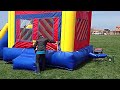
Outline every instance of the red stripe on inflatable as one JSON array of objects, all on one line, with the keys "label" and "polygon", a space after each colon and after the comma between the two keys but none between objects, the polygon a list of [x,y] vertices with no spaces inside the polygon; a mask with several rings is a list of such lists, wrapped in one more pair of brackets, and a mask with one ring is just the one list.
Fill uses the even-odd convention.
[{"label": "red stripe on inflatable", "polygon": [[46,50],[57,50],[57,44],[55,43],[47,43],[46,48]]},{"label": "red stripe on inflatable", "polygon": [[36,18],[34,19],[33,20],[33,31],[32,40],[37,40],[38,36],[38,24],[39,20],[40,19]]},{"label": "red stripe on inflatable", "polygon": [[50,43],[48,43],[49,46],[53,48],[56,48],[56,44]]},{"label": "red stripe on inflatable", "polygon": [[53,50],[55,49],[51,48],[48,44],[46,47],[46,50]]},{"label": "red stripe on inflatable", "polygon": [[75,34],[77,34],[77,40],[79,40],[79,36],[81,33],[81,28],[83,27],[81,27],[83,23],[83,22],[82,18],[79,24],[79,28],[77,25],[77,31],[79,31]]},{"label": "red stripe on inflatable", "polygon": [[85,34],[84,33],[86,29],[85,28],[86,24],[86,20],[83,20],[84,22],[82,30],[81,35],[79,38],[79,40],[83,40],[83,37],[85,37]]},{"label": "red stripe on inflatable", "polygon": [[76,25],[77,27],[76,26],[76,31],[77,41],[79,38],[78,37],[80,33],[78,32],[82,32],[81,31],[82,19],[79,19],[81,20],[76,22],[77,23],[78,22],[78,25]]},{"label": "red stripe on inflatable", "polygon": [[54,40],[57,41],[58,41],[58,28],[59,18],[54,18]]},{"label": "red stripe on inflatable", "polygon": [[40,28],[41,32],[42,30],[42,34],[44,34],[47,39],[48,37],[51,41],[53,39],[52,35],[51,35],[47,32],[42,24],[43,24],[41,19],[40,22],[40,26],[39,24]]},{"label": "red stripe on inflatable", "polygon": [[32,35],[31,31],[26,32],[31,34],[29,35],[27,35],[26,40],[29,40],[30,39]]},{"label": "red stripe on inflatable", "polygon": [[[52,31],[50,31],[48,27],[47,27],[42,19],[41,18],[40,22],[45,29],[49,34],[51,37],[52,35]],[[51,28],[53,28],[52,26]],[[44,20],[45,20],[45,19],[44,18]],[[49,24],[49,23],[48,22],[48,24]]]},{"label": "red stripe on inflatable", "polygon": [[16,37],[15,36],[17,42],[18,40],[19,42],[20,36],[20,19],[17,19],[16,22],[16,35],[15,33]]},{"label": "red stripe on inflatable", "polygon": [[20,40],[23,40],[23,38],[26,34],[28,31],[26,29],[23,35],[22,33],[22,29],[20,33],[21,35]]},{"label": "red stripe on inflatable", "polygon": [[53,18],[48,18],[50,19],[46,19],[46,20],[49,24],[52,28],[53,26],[53,21],[54,23]]},{"label": "red stripe on inflatable", "polygon": [[39,30],[40,34],[41,33],[43,37],[47,38],[46,34],[44,34],[44,32],[40,27]]},{"label": "red stripe on inflatable", "polygon": [[50,47],[52,46],[47,45],[46,50],[55,50],[57,49]]},{"label": "red stripe on inflatable", "polygon": [[16,15],[29,14],[40,14],[49,13],[58,12],[62,12],[60,11],[15,11],[15,15]]},{"label": "red stripe on inflatable", "polygon": [[80,29],[77,36],[77,39],[78,41],[80,37],[81,39],[81,35],[83,31],[84,21],[82,18],[82,22],[80,26]]},{"label": "red stripe on inflatable", "polygon": [[16,42],[14,47],[17,48],[32,48],[33,47],[33,43],[31,42]]},{"label": "red stripe on inflatable", "polygon": [[[77,25],[79,29],[80,27],[80,22],[83,20],[79,19],[77,20],[76,21],[76,27]],[[75,32],[78,32],[78,28],[77,31]]]},{"label": "red stripe on inflatable", "polygon": [[88,32],[88,28],[87,30],[88,24],[87,25],[88,21],[86,19],[84,27],[83,35],[81,39],[82,40],[87,39],[86,35],[87,37],[87,34],[86,32]]}]

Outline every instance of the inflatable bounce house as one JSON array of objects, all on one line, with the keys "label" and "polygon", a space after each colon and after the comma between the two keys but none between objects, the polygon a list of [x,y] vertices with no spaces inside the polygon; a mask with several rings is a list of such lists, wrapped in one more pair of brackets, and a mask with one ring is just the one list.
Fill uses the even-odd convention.
[{"label": "inflatable bounce house", "polygon": [[91,20],[91,16],[92,12],[90,11],[9,11],[8,14],[8,22],[0,32],[0,56],[5,62],[9,62],[12,61],[13,63],[13,69],[21,69],[32,70],[36,70],[36,65],[35,63],[36,55],[34,51],[33,46],[34,43],[40,35],[55,41],[60,41],[59,49],[58,50],[58,45],[54,43],[47,43],[46,50],[46,60],[47,66],[61,68],[69,70],[73,70],[78,66],[84,61],[89,59],[89,53],[93,52],[93,47],[90,43],[90,38]]}]

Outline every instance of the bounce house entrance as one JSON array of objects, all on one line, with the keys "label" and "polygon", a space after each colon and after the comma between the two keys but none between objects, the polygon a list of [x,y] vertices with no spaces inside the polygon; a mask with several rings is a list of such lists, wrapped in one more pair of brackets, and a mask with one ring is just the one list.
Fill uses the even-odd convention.
[{"label": "bounce house entrance", "polygon": [[[16,25],[17,23],[16,30],[16,42],[15,47],[20,48],[27,48],[32,47],[33,44],[32,43],[33,40],[37,40],[40,35],[41,35],[46,38],[51,39],[49,40],[59,41],[59,37],[60,33],[58,30],[58,18],[35,18],[33,19],[20,19],[16,20]],[[46,45],[49,47],[54,47],[54,49],[52,48],[54,51],[56,47],[56,45],[50,44]]]}]

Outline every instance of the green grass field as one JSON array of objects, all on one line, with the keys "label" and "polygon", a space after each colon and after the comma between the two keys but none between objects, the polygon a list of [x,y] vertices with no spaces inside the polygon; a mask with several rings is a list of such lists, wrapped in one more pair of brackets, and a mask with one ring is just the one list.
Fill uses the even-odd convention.
[{"label": "green grass field", "polygon": [[0,79],[120,79],[120,47],[120,36],[104,36],[92,35],[91,38],[91,44],[95,47],[99,47],[103,48],[104,52],[105,53],[111,55],[115,55],[115,63],[106,61],[102,62],[96,62],[94,61],[86,62],[86,64],[82,64],[78,69],[73,71],[69,71],[61,69],[51,68],[47,68],[47,70],[43,72],[42,71],[40,75],[33,74],[35,73],[33,71],[21,70],[13,70],[12,65],[13,64],[5,64],[5,62],[4,61],[0,61]]}]

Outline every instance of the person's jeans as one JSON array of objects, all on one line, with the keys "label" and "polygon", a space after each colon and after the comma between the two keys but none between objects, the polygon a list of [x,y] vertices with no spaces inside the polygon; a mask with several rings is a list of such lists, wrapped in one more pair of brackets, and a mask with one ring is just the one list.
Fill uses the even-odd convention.
[{"label": "person's jeans", "polygon": [[[36,54],[36,63],[37,71],[36,72],[44,71],[45,69],[45,62],[46,64],[45,58],[45,54]],[[41,66],[40,64],[41,61]]]}]

